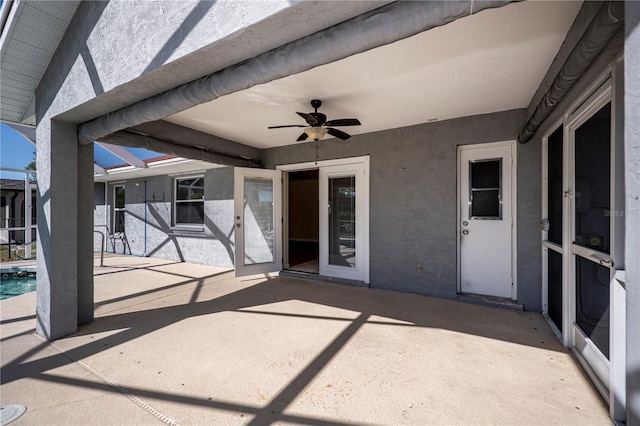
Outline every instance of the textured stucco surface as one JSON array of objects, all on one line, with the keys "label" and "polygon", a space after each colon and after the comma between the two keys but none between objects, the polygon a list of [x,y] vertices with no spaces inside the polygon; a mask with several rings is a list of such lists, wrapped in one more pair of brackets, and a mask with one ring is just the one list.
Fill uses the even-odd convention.
[{"label": "textured stucco surface", "polygon": [[627,318],[627,424],[640,424],[640,329],[638,325],[640,321],[640,76],[640,2],[626,2],[625,84],[625,165],[626,177],[625,181],[626,195],[625,217],[626,223],[626,245],[625,255],[627,306],[626,314]]},{"label": "textured stucco surface", "polygon": [[[525,110],[522,109],[402,128],[356,136],[344,142],[333,139],[319,142],[319,160],[366,155],[370,155],[370,253],[371,287],[450,298],[456,297],[456,275],[457,241],[456,218],[457,146],[462,145],[514,140],[525,119]],[[538,224],[540,212],[540,159],[539,146],[517,147],[518,181],[518,225],[518,299],[529,310],[539,311],[541,296],[540,241]],[[316,158],[313,142],[293,146],[270,149],[264,152],[263,163],[271,169],[277,165],[312,161]],[[416,264],[423,264],[424,272],[416,272]]]},{"label": "textured stucco surface", "polygon": [[[121,181],[116,185],[125,185],[125,231],[132,255],[149,256],[184,262],[190,262],[223,267],[233,267],[234,263],[233,176],[233,168],[226,167],[193,174],[205,176],[205,224],[192,229],[172,225],[174,181],[176,177],[186,177],[190,174],[183,174],[179,176],[158,176],[141,179]],[[104,224],[105,210],[104,197],[98,194],[105,190],[101,185],[96,187],[95,203],[94,207],[96,224]],[[107,205],[107,221],[110,221],[111,207],[113,200],[113,184],[108,184]],[[122,242],[118,240],[115,245],[115,250],[118,254],[123,252]],[[107,251],[113,252],[111,241],[107,239]],[[94,237],[96,248],[99,244],[99,237]],[[144,195],[146,181],[146,204]]]},{"label": "textured stucco surface", "polygon": [[77,124],[220,69],[380,6],[381,2],[343,2],[339,8],[330,2],[311,2],[297,3],[284,0],[260,1],[171,2],[159,1],[93,1],[81,3],[36,90],[36,102],[38,177],[38,251],[38,333],[51,340],[76,331],[77,325],[91,320],[92,303],[91,248],[93,243],[92,184],[92,156],[89,151],[78,147]]},{"label": "textured stucco surface", "polygon": [[[274,48],[383,5],[386,1],[342,1],[339,8],[330,2],[293,2],[286,0],[248,1],[187,1],[134,1],[82,2],[56,54],[40,85],[39,95],[48,105],[55,96],[62,102],[59,111],[67,121],[82,122],[237,63]],[[64,88],[61,82],[70,75],[75,83],[73,87]]]},{"label": "textured stucco surface", "polygon": [[[89,284],[93,286],[92,275],[83,283],[83,276],[79,275],[78,264],[84,260],[91,266],[92,252],[80,253],[78,245],[79,229],[84,229],[83,222],[94,220],[90,215],[78,215],[79,193],[78,188],[79,176],[76,126],[48,120],[40,123],[37,129],[37,157],[36,161],[38,186],[37,195],[37,224],[38,234],[37,255],[38,285],[36,313],[38,317],[37,326],[37,333],[47,338],[57,338],[76,331],[78,316],[79,287]],[[55,139],[55,150],[52,143]],[[90,183],[93,177],[88,177]]]}]

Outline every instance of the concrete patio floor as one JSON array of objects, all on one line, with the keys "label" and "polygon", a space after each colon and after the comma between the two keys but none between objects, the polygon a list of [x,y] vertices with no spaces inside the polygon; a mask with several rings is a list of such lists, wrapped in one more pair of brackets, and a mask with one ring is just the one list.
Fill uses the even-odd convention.
[{"label": "concrete patio floor", "polygon": [[95,267],[95,296],[96,320],[69,337],[48,344],[35,334],[35,292],[0,302],[2,370],[0,392],[2,405],[25,404],[28,411],[13,424],[114,425],[161,424],[338,424],[610,424],[606,406],[569,352],[560,344],[540,314],[498,309],[421,296],[285,278],[238,280],[231,271],[200,265],[126,256],[107,256],[104,267]]}]

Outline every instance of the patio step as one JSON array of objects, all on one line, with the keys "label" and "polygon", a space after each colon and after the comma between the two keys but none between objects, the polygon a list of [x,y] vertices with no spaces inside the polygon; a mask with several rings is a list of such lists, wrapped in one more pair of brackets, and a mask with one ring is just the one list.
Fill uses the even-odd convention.
[{"label": "patio step", "polygon": [[475,294],[467,293],[459,294],[458,300],[461,302],[505,309],[521,311],[524,311],[524,305],[519,304],[511,299],[492,296]]}]

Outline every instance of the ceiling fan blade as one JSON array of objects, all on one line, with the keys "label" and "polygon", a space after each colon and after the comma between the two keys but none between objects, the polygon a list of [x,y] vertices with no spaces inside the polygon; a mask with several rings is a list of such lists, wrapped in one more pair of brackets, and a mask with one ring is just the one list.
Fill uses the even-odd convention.
[{"label": "ceiling fan blade", "polygon": [[268,129],[284,128],[295,127],[308,127],[304,125],[280,125],[278,126],[269,126]]},{"label": "ceiling fan blade", "polygon": [[308,137],[309,136],[305,133],[302,133],[297,139],[296,141],[303,141],[307,139]]},{"label": "ceiling fan blade", "polygon": [[316,118],[312,115],[307,113],[297,112],[297,114],[303,118],[310,126],[316,126],[321,125]]},{"label": "ceiling fan blade", "polygon": [[350,139],[351,135],[339,130],[331,128],[327,128],[327,133],[333,136],[343,140]]},{"label": "ceiling fan blade", "polygon": [[348,126],[361,125],[360,121],[358,119],[354,118],[349,118],[345,119],[342,119],[330,120],[325,123],[326,126]]}]

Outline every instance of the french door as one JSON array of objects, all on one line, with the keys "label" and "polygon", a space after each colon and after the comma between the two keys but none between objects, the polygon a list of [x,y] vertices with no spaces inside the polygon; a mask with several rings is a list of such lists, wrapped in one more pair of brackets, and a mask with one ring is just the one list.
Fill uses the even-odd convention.
[{"label": "french door", "polygon": [[319,267],[320,275],[367,282],[368,246],[364,235],[368,233],[368,187],[366,177],[366,169],[364,163],[319,167],[319,204],[320,208],[319,221]]},{"label": "french door", "polygon": [[235,244],[235,273],[237,277],[251,275],[278,272],[282,269],[282,252],[281,171],[260,169],[235,168],[234,172],[235,182],[234,188]]}]

